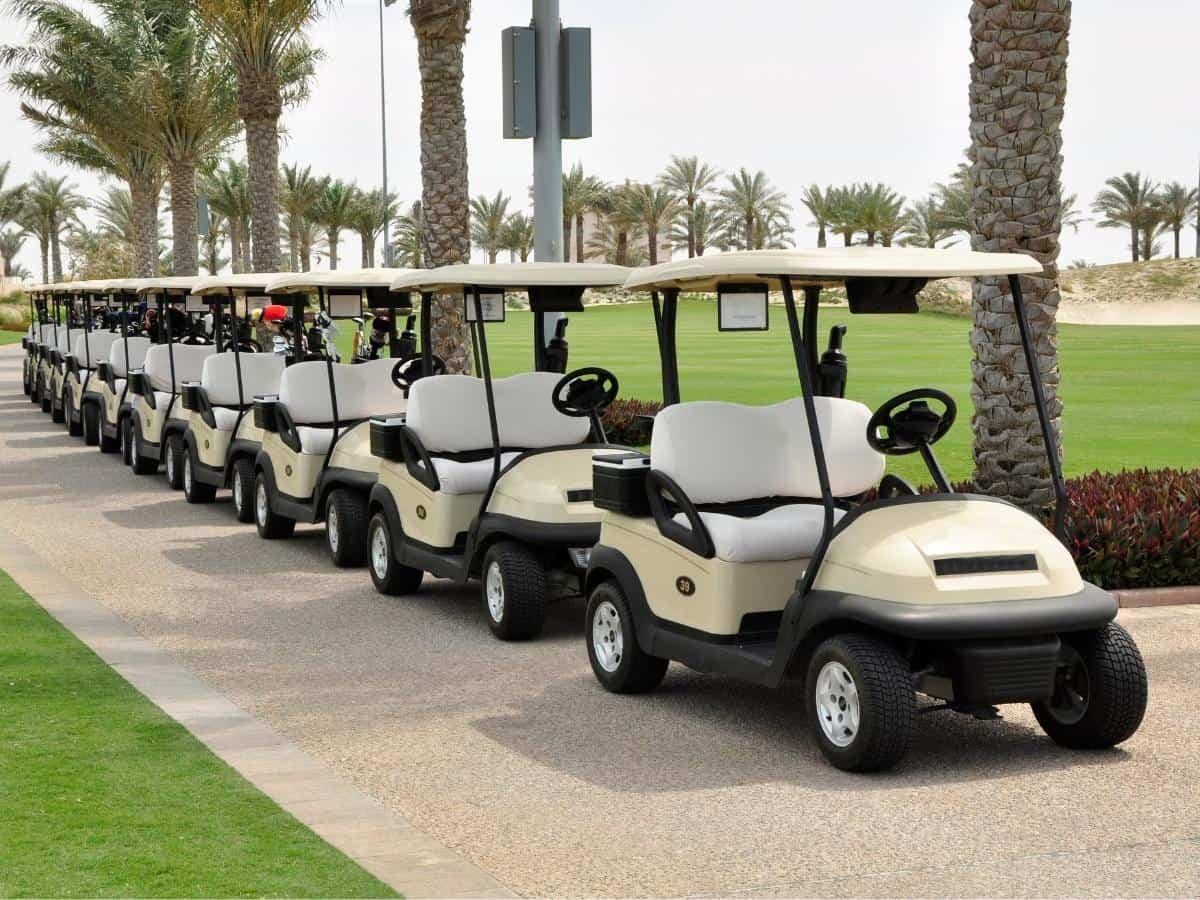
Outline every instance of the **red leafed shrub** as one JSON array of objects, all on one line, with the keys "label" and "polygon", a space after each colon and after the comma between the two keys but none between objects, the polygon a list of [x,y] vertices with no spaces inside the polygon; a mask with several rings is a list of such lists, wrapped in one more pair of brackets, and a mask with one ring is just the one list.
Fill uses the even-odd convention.
[{"label": "red leafed shrub", "polygon": [[1141,469],[1110,473],[1097,472],[1067,481],[1071,513],[1068,519],[1068,544],[1084,579],[1109,589],[1200,585],[1200,470]]},{"label": "red leafed shrub", "polygon": [[637,416],[653,416],[661,407],[661,403],[654,401],[643,401],[635,399],[616,399],[604,411],[601,417],[608,439],[612,443],[635,447],[641,446],[649,443],[651,429],[647,421]]}]

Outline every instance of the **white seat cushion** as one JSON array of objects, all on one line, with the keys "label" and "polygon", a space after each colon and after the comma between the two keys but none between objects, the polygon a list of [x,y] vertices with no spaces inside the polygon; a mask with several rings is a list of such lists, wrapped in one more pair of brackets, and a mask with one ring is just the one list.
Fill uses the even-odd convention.
[{"label": "white seat cushion", "polygon": [[[803,399],[795,398],[772,405],[756,406],[709,401],[674,404],[660,411],[655,418],[651,444],[651,466],[675,480],[695,504],[729,502],[771,497],[818,498],[821,494]],[[869,446],[865,434],[871,411],[861,403],[840,398],[814,397],[814,401],[833,495],[844,498],[862,493],[877,484],[885,469],[884,457]]]},{"label": "white seat cushion", "polygon": [[[142,367],[151,344],[150,339],[143,337],[128,337],[128,369],[136,370]],[[118,336],[118,340],[113,343],[109,351],[108,360],[115,376],[120,377],[127,375],[126,358],[126,342]]]},{"label": "white seat cushion", "polygon": [[125,389],[127,382],[125,378],[114,378],[115,395],[119,398]]},{"label": "white seat cushion", "polygon": [[240,364],[242,383],[242,403],[252,403],[255,396],[277,394],[285,367],[283,357],[270,353],[243,353],[236,355],[230,351],[209,356],[204,360],[200,380],[210,402],[215,405],[237,405],[239,401],[237,371]]},{"label": "white seat cushion", "polygon": [[[700,518],[711,536],[717,558],[731,562],[779,561],[811,558],[822,533],[824,509],[820,504],[792,504],[778,507],[756,516],[744,518],[720,513],[700,512]],[[673,517],[676,523],[688,527],[688,519],[681,513]],[[835,523],[844,514],[842,510],[834,510]]]},{"label": "white seat cushion", "polygon": [[329,364],[323,361],[298,362],[286,369],[281,376],[278,390],[280,402],[285,405],[294,422],[300,424],[332,422],[334,417],[329,384],[330,370],[332,368],[339,420],[352,421],[399,411],[404,408],[404,395],[392,382],[390,373],[396,361],[386,358],[360,364]]},{"label": "white seat cushion", "polygon": [[300,441],[302,453],[313,454],[324,454],[329,450],[334,434],[334,428],[322,428],[298,425],[296,431]]},{"label": "white seat cushion", "polygon": [[73,354],[81,368],[94,368],[99,361],[108,359],[112,345],[120,336],[111,332],[103,331],[75,332]]},{"label": "white seat cushion", "polygon": [[172,362],[175,383],[193,382],[201,379],[203,365],[206,359],[214,355],[216,349],[211,345],[157,344],[150,347],[146,353],[143,367],[143,371],[156,391],[173,392],[175,388],[172,379]]},{"label": "white seat cushion", "polygon": [[[448,494],[460,494],[481,493],[486,490],[493,472],[493,460],[489,458],[480,460],[465,462],[442,458],[434,458],[433,462],[438,478],[441,491]],[[501,453],[501,469],[518,456],[518,451]]]},{"label": "white seat cushion", "polygon": [[[239,410],[226,407],[211,407],[217,430],[226,431],[232,431],[238,422],[239,414]],[[253,412],[247,412],[246,416],[253,416]]]}]

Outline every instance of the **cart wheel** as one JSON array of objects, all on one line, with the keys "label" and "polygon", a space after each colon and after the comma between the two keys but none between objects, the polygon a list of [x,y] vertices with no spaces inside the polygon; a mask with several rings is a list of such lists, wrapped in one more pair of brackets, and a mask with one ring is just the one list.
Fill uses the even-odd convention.
[{"label": "cart wheel", "polygon": [[1034,714],[1044,731],[1058,744],[1075,749],[1098,749],[1109,748],[1126,740],[1136,732],[1144,716],[1148,695],[1147,677],[1143,659],[1133,639],[1122,626],[1112,621],[1102,629],[1063,636],[1053,695],[1050,700],[1031,704]]},{"label": "cart wheel", "polygon": [[143,456],[139,453],[137,436],[139,427],[135,422],[132,414],[127,418],[128,430],[128,438],[131,470],[138,475],[148,475],[155,474],[158,470],[159,461],[152,458]]},{"label": "cart wheel", "polygon": [[127,415],[122,421],[119,427],[122,458],[123,463],[128,466],[132,467],[134,449],[133,444],[132,424],[130,419]]},{"label": "cart wheel", "polygon": [[36,404],[40,403],[40,393],[37,375],[36,372],[31,374],[30,379],[30,385],[29,398],[32,404]]},{"label": "cart wheel", "polygon": [[193,504],[211,503],[215,498],[216,490],[214,486],[197,481],[194,476],[194,468],[192,460],[192,454],[185,448],[183,453],[182,472],[183,491],[187,502]]},{"label": "cart wheel", "polygon": [[90,446],[98,446],[101,442],[101,433],[99,417],[99,410],[95,403],[87,403],[82,406],[82,426],[85,445]]},{"label": "cart wheel", "polygon": [[255,475],[254,461],[247,457],[241,457],[235,461],[231,475],[232,498],[237,522],[250,523],[255,521],[254,505],[251,501],[254,495]]},{"label": "cart wheel", "polygon": [[81,413],[76,416],[72,407],[68,405],[70,396],[69,393],[64,392],[64,399],[65,417],[68,433],[71,436],[77,437],[83,435],[83,422]]},{"label": "cart wheel", "polygon": [[620,588],[614,580],[600,583],[592,592],[588,601],[586,616],[588,657],[597,680],[608,690],[617,693],[645,693],[653,690],[661,683],[669,666],[669,660],[649,655],[638,644],[632,612]]},{"label": "cart wheel", "polygon": [[167,483],[174,491],[183,488],[183,458],[185,451],[182,440],[177,434],[171,434],[166,439],[164,447],[164,455]]},{"label": "cart wheel", "polygon": [[27,397],[31,395],[32,391],[32,386],[28,371],[28,367],[26,364],[23,368],[23,392]]},{"label": "cart wheel", "polygon": [[366,563],[367,547],[367,528],[368,518],[366,501],[359,493],[345,489],[336,489],[329,496],[326,508],[326,530],[327,542],[333,563],[339,567],[358,567]]},{"label": "cart wheel", "polygon": [[264,475],[260,472],[256,476],[254,488],[254,512],[256,525],[259,536],[264,539],[271,540],[291,537],[294,532],[295,520],[274,513],[270,507],[268,489]]},{"label": "cart wheel", "polygon": [[368,531],[369,558],[368,565],[374,587],[379,593],[392,596],[416,593],[420,588],[424,572],[419,569],[400,564],[396,561],[393,542],[386,516],[381,512],[377,512],[370,520]]},{"label": "cart wheel", "polygon": [[66,417],[65,413],[66,407],[66,394],[65,387],[59,396],[59,403],[51,406],[51,421],[58,424],[64,423]]},{"label": "cart wheel", "polygon": [[809,717],[820,749],[833,765],[845,771],[866,772],[888,769],[897,763],[907,751],[912,736],[915,712],[915,698],[908,665],[892,645],[870,636],[852,633],[839,635],[824,641],[809,660],[806,683]]},{"label": "cart wheel", "polygon": [[547,588],[544,569],[537,557],[525,546],[512,541],[502,541],[491,546],[485,555],[482,570],[482,600],[488,623],[494,635],[503,640],[523,640],[538,636],[544,625]]}]

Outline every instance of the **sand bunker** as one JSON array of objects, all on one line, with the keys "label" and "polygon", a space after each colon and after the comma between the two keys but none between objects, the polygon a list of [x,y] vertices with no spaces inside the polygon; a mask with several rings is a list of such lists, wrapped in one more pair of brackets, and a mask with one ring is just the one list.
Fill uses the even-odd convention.
[{"label": "sand bunker", "polygon": [[1200,303],[1177,301],[1123,303],[1119,302],[1096,302],[1074,303],[1064,300],[1059,307],[1057,318],[1059,323],[1095,325],[1154,326],[1200,325]]}]

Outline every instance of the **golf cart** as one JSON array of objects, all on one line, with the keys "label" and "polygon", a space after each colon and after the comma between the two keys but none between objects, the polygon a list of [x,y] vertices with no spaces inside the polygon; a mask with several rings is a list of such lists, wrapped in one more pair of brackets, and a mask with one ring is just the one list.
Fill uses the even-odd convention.
[{"label": "golf cart", "polygon": [[[599,416],[616,395],[618,384],[611,372],[593,366],[565,374],[567,354],[563,319],[549,347],[544,339],[545,313],[581,312],[585,289],[620,285],[630,270],[605,264],[517,263],[450,266],[399,276],[392,289],[422,292],[422,372],[434,374],[409,382],[406,416],[381,417],[371,422],[372,451],[383,460],[370,499],[370,573],[376,589],[385,595],[417,592],[424,572],[461,582],[481,576],[483,604],[492,632],[502,639],[528,639],[542,630],[550,593],[578,594],[590,549],[598,537],[600,513],[591,502],[590,482],[593,451],[608,448]],[[533,316],[535,371],[494,379],[491,372],[485,322],[503,321],[508,294],[527,294]],[[439,374],[445,369],[430,351],[427,322],[434,293],[458,295],[463,303],[481,377]]]},{"label": "golf cart", "polygon": [[[122,439],[131,432],[127,421],[131,413],[132,396],[128,385],[129,373],[140,371],[151,343],[149,338],[139,333],[131,306],[137,305],[137,290],[142,283],[142,279],[129,279],[109,283],[109,326],[117,329],[117,339],[110,345],[107,359],[98,361],[96,372],[96,385],[99,395],[99,432],[98,445],[101,452],[110,453],[122,450],[125,464],[132,464],[132,442]],[[84,407],[85,439],[87,434],[89,411]]]},{"label": "golf cart", "polygon": [[[1130,737],[1143,719],[1147,690],[1144,665],[1132,638],[1113,621],[1118,609],[1114,596],[1082,580],[1063,542],[1067,498],[1022,298],[1020,275],[1041,275],[1041,265],[1027,255],[943,250],[856,247],[813,251],[758,251],[709,256],[635,270],[625,287],[652,292],[661,357],[664,406],[654,420],[649,458],[596,459],[595,502],[607,509],[587,575],[587,649],[594,675],[610,692],[637,693],[656,688],[673,659],[701,672],[724,674],[775,688],[790,674],[803,679],[808,719],[821,750],[834,766],[853,772],[894,766],[909,746],[918,692],[941,702],[919,710],[946,709],[992,719],[999,704],[1028,702],[1049,737],[1068,747],[1110,747]],[[1056,501],[1055,534],[1019,508],[995,497],[952,492],[932,450],[956,419],[955,403],[947,394],[929,387],[904,391],[874,411],[841,395],[847,367],[838,346],[817,357],[817,301],[822,287],[845,287],[851,314],[916,313],[922,287],[930,280],[955,276],[1006,279],[1024,355],[1012,363],[1028,382],[1046,448]],[[676,347],[677,296],[684,291],[718,294],[717,314],[722,330],[766,328],[769,290],[782,292],[801,396],[766,406],[706,401],[681,402]],[[887,455],[920,454],[937,490],[923,494],[884,468]]]},{"label": "golf cart", "polygon": [[277,393],[285,364],[283,355],[257,351],[258,345],[249,337],[252,310],[268,303],[264,288],[274,275],[237,274],[202,278],[192,286],[192,293],[211,309],[216,352],[204,360],[199,380],[182,382],[182,403],[188,421],[183,436],[182,486],[188,503],[211,503],[218,489],[231,484],[236,517],[243,522],[253,522],[252,498],[256,457],[262,444],[262,430],[254,420],[253,398]]},{"label": "golf cart", "polygon": [[42,406],[43,412],[50,412],[53,423],[64,423],[65,417],[62,401],[62,392],[66,366],[65,359],[70,354],[73,321],[77,325],[73,303],[77,292],[77,283],[54,284],[51,293],[52,304],[54,309],[52,327],[53,341],[48,348],[43,385]]},{"label": "golf cart", "polygon": [[365,293],[371,306],[408,306],[407,297],[389,297],[392,280],[407,270],[369,269],[280,275],[266,285],[270,296],[294,307],[296,359],[282,374],[277,395],[255,398],[254,417],[264,436],[255,462],[254,505],[256,528],[264,540],[290,537],[297,521],[311,523],[325,522],[328,546],[333,563],[342,568],[362,565],[366,557],[367,498],[377,476],[380,461],[369,452],[370,418],[404,411],[405,401],[400,382],[394,379],[394,369],[410,373],[422,363],[419,358],[398,359],[384,358],[354,365],[335,362],[331,327],[324,325],[323,352],[319,359],[301,349],[303,310],[313,295],[327,320],[360,317]]},{"label": "golf cart", "polygon": [[[99,439],[99,401],[98,382],[93,382],[92,376],[97,363],[102,359],[107,360],[110,349],[118,335],[108,330],[94,330],[98,311],[107,308],[110,282],[90,281],[77,284],[80,328],[74,329],[70,353],[63,358],[65,371],[61,393],[61,403],[69,434],[75,436],[84,435],[86,444],[95,445]],[[87,407],[92,407],[92,413],[87,412]],[[92,426],[90,430],[86,427],[90,421]]]},{"label": "golf cart", "polygon": [[31,402],[38,403],[37,379],[40,359],[41,329],[46,318],[45,300],[47,285],[33,285],[29,291],[30,313],[30,325],[26,334],[22,339],[22,348],[25,354],[23,360],[23,388],[25,395],[30,398]]},{"label": "golf cart", "polygon": [[216,351],[211,343],[184,343],[180,340],[191,333],[190,314],[206,312],[206,307],[195,299],[191,289],[197,279],[185,276],[140,279],[137,290],[147,301],[146,327],[152,342],[146,353],[141,370],[129,372],[129,391],[132,396],[131,413],[125,420],[124,442],[132,471],[140,476],[156,473],[161,462],[165,462],[167,481],[172,489],[182,489],[183,436],[188,424],[187,414],[178,399],[182,382],[199,380],[204,361]]}]

